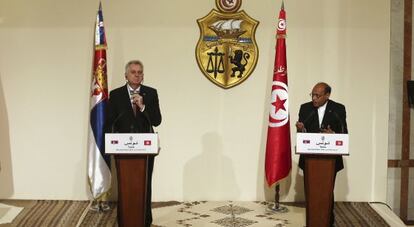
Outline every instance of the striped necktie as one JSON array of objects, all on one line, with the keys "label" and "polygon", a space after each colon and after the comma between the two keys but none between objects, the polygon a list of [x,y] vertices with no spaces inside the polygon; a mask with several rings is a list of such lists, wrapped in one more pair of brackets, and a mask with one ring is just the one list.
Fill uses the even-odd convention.
[{"label": "striped necktie", "polygon": [[[138,106],[134,103],[132,103],[132,107],[134,115],[135,116],[136,116],[138,108]],[[133,91],[135,90],[130,90],[130,94],[131,96],[137,94],[139,94],[139,91],[137,90]],[[132,102],[132,97],[131,100]]]}]

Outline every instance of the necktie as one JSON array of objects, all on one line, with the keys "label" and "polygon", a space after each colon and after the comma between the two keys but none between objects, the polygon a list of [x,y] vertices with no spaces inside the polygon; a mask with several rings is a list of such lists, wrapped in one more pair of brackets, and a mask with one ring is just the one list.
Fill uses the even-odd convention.
[{"label": "necktie", "polygon": [[132,104],[134,116],[136,116],[138,107],[137,106],[135,103]]},{"label": "necktie", "polygon": [[[132,103],[132,108],[133,110],[134,116],[136,116],[138,107],[137,106],[135,103]],[[134,90],[136,91],[133,90],[130,90],[130,94],[131,96],[135,94],[138,94],[138,91]],[[132,98],[131,101],[132,102]]]}]

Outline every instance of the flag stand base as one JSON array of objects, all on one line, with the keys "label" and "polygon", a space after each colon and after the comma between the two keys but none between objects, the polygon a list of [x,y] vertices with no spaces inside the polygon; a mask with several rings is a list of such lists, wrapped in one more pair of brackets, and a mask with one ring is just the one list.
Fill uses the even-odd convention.
[{"label": "flag stand base", "polygon": [[93,201],[93,202],[90,208],[89,209],[96,212],[100,213],[105,212],[111,210],[111,209],[107,201]]},{"label": "flag stand base", "polygon": [[282,206],[279,204],[274,203],[269,205],[268,204],[267,211],[268,211],[276,213],[285,213],[289,212],[289,209],[286,207]]},{"label": "flag stand base", "polygon": [[281,206],[279,201],[280,195],[279,196],[280,189],[280,185],[278,184],[276,184],[275,189],[275,202],[272,204],[268,205],[267,210],[268,211],[275,213],[287,213],[289,211],[287,207]]}]

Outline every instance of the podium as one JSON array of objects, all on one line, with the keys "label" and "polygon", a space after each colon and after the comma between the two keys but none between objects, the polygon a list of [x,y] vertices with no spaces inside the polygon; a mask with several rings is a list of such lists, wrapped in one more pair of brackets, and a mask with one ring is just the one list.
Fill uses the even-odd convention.
[{"label": "podium", "polygon": [[304,174],[306,205],[306,226],[311,227],[326,227],[330,226],[331,211],[333,207],[333,193],[336,173],[335,166],[336,159],[338,155],[349,155],[348,147],[349,139],[347,134],[335,134],[313,133],[297,133],[296,148],[296,153],[304,156],[305,160]]},{"label": "podium", "polygon": [[154,156],[158,154],[158,135],[154,133],[107,133],[105,136],[105,153],[114,155],[116,164],[118,183],[118,225],[122,227],[146,226],[146,215],[147,209],[151,209],[151,207],[146,207],[148,177],[149,177],[147,172],[150,159]]}]

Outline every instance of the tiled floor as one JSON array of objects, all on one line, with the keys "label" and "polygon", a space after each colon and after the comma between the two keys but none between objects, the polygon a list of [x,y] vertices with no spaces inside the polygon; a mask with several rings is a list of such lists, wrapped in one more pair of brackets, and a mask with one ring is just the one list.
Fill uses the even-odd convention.
[{"label": "tiled floor", "polygon": [[179,226],[208,226],[239,227],[246,226],[253,227],[278,226],[304,226],[305,216],[305,212],[304,208],[295,206],[287,206],[290,212],[284,213],[275,213],[268,210],[267,203],[259,202],[225,202],[190,202],[168,207],[158,208],[153,210],[154,218],[154,224],[157,226],[166,226],[170,227]]}]

